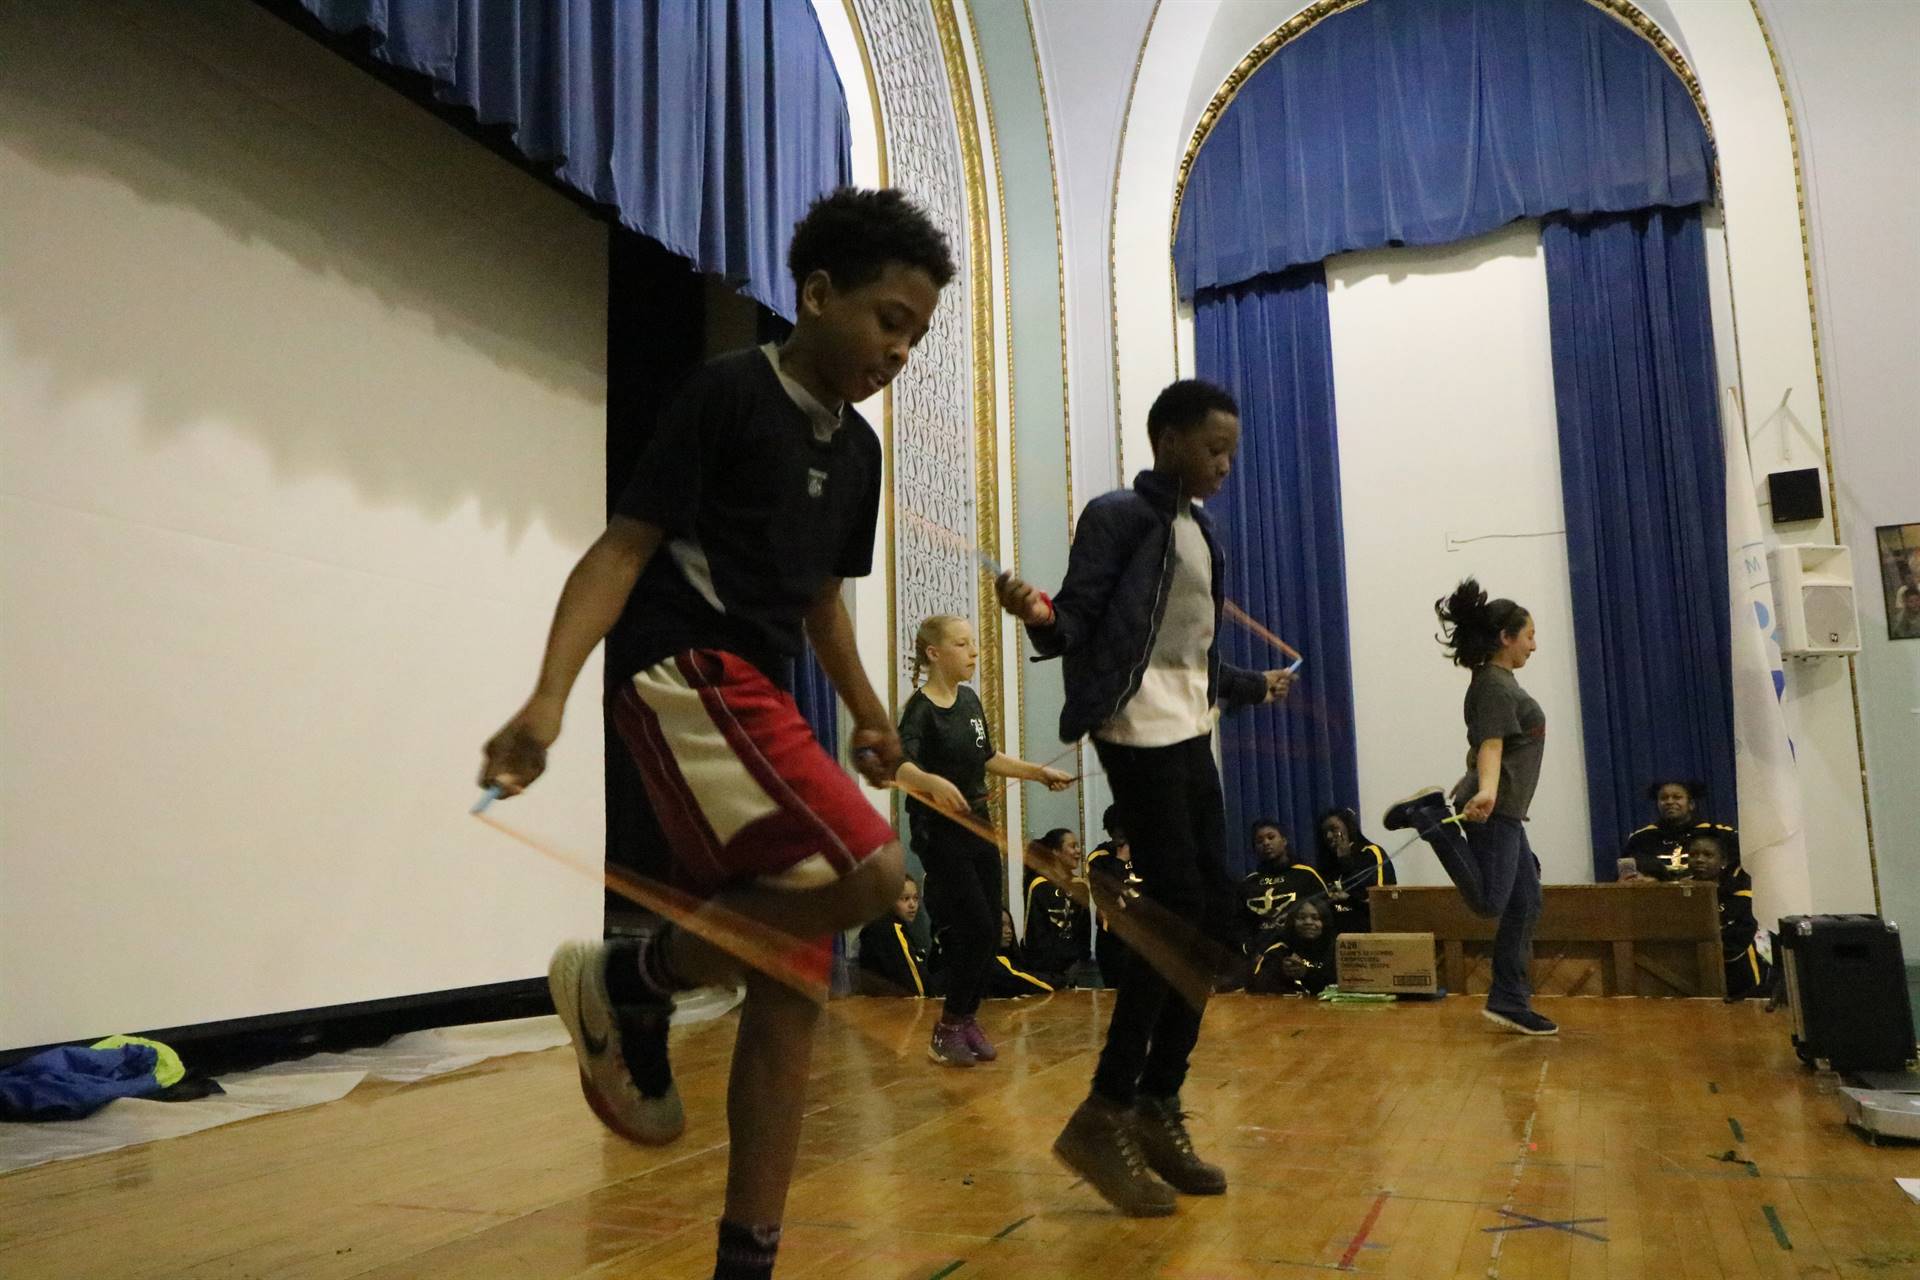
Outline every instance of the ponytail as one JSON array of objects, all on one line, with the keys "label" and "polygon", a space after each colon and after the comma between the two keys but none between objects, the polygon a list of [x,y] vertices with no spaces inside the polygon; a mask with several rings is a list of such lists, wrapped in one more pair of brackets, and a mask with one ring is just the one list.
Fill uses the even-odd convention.
[{"label": "ponytail", "polygon": [[1521,630],[1530,616],[1526,609],[1512,600],[1503,598],[1489,601],[1486,593],[1473,577],[1461,581],[1449,596],[1436,601],[1434,607],[1442,629],[1437,637],[1450,660],[1460,667],[1474,669],[1484,665],[1503,647],[1506,637]]}]

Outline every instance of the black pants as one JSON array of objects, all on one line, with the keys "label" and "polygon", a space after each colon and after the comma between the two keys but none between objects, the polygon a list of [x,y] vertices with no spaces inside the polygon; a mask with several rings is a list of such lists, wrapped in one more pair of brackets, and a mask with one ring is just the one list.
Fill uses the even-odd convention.
[{"label": "black pants", "polygon": [[[1206,936],[1222,936],[1218,926],[1229,917],[1232,887],[1224,862],[1225,824],[1223,795],[1208,736],[1169,746],[1148,749],[1094,741],[1128,837],[1143,896]],[[1093,1092],[1112,1102],[1130,1105],[1137,1093],[1169,1098],[1181,1090],[1203,1015],[1173,991],[1153,966],[1136,956],[1121,965],[1112,1017],[1093,1081]]]},{"label": "black pants", "polygon": [[925,870],[924,897],[945,968],[946,995],[944,1011],[949,1018],[969,1018],[977,1012],[992,966],[1000,928],[1002,861],[995,847],[957,825],[943,821],[941,826],[930,827],[915,847]]}]

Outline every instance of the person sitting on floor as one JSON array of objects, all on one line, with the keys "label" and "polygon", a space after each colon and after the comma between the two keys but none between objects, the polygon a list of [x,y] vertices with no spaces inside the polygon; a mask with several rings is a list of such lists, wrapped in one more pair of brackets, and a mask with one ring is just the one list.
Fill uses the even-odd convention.
[{"label": "person sitting on floor", "polygon": [[1335,979],[1334,935],[1328,924],[1326,907],[1316,900],[1301,900],[1283,913],[1283,924],[1270,935],[1256,955],[1248,989],[1253,994],[1316,996]]},{"label": "person sitting on floor", "polygon": [[1699,813],[1699,804],[1708,797],[1704,784],[1695,781],[1672,778],[1656,780],[1646,792],[1656,808],[1657,821],[1630,834],[1619,862],[1621,880],[1675,881],[1688,878],[1686,846],[1691,835],[1703,832],[1734,834],[1732,827],[1704,820]]},{"label": "person sitting on floor", "polygon": [[869,923],[860,930],[856,989],[860,994],[889,996],[926,997],[940,994],[928,950],[917,945],[909,931],[920,912],[920,888],[913,876],[906,876],[892,912]]},{"label": "person sitting on floor", "polygon": [[996,948],[993,967],[989,969],[984,995],[989,998],[1000,999],[1052,993],[1057,984],[1044,975],[1028,972],[1016,936],[1011,913],[1002,907],[999,944]]},{"label": "person sitting on floor", "polygon": [[1398,876],[1383,850],[1361,833],[1357,812],[1350,808],[1338,808],[1323,815],[1317,826],[1320,866],[1327,881],[1332,931],[1336,935],[1372,931],[1369,890],[1376,885],[1396,885]]},{"label": "person sitting on floor", "polygon": [[[1130,842],[1118,815],[1118,807],[1109,805],[1102,820],[1109,838],[1089,853],[1087,868],[1090,883],[1096,883],[1104,894],[1122,901],[1132,901],[1140,896],[1144,881],[1135,869]],[[1111,928],[1107,914],[1101,913],[1097,919],[1098,928],[1094,942],[1094,956],[1100,972],[1102,984],[1109,988],[1117,986],[1121,969],[1131,954],[1130,948]]]},{"label": "person sitting on floor", "polygon": [[1276,821],[1264,818],[1252,824],[1251,835],[1259,865],[1240,882],[1238,914],[1242,931],[1241,943],[1248,955],[1254,954],[1253,944],[1282,921],[1282,913],[1299,901],[1314,898],[1324,903],[1327,885],[1320,873],[1311,866],[1294,860],[1288,839]]},{"label": "person sitting on floor", "polygon": [[[1036,972],[1060,976],[1063,985],[1076,968],[1085,969],[1090,959],[1090,924],[1087,910],[1046,878],[1029,871],[1026,892],[1025,937],[1022,951],[1029,967]],[[1081,852],[1079,837],[1069,829],[1056,827],[1039,840],[1064,863],[1078,866]]]},{"label": "person sitting on floor", "polygon": [[1702,832],[1691,837],[1686,848],[1691,878],[1718,885],[1718,909],[1728,999],[1750,998],[1767,994],[1771,969],[1756,949],[1758,926],[1754,912],[1752,878],[1740,865],[1737,841],[1723,832]]}]

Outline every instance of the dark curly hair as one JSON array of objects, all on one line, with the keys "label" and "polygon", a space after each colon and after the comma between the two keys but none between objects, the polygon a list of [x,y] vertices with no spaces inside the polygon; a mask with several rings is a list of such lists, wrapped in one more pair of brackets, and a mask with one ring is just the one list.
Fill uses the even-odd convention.
[{"label": "dark curly hair", "polygon": [[945,288],[957,271],[947,237],[917,204],[896,188],[868,189],[842,187],[816,200],[795,229],[788,255],[788,267],[798,287],[816,270],[825,271],[837,290],[857,289],[878,279],[890,261],[923,269],[938,287]]},{"label": "dark curly hair", "polygon": [[1709,799],[1709,789],[1705,782],[1680,775],[1660,775],[1648,785],[1645,795],[1650,802],[1657,802],[1660,790],[1669,785],[1681,786],[1687,793],[1689,798],[1697,804]]},{"label": "dark curly hair", "polygon": [[1075,834],[1070,828],[1061,827],[1052,829],[1039,838],[1038,842],[1057,854],[1063,846],[1066,839]]},{"label": "dark curly hair", "polygon": [[1212,383],[1197,379],[1183,379],[1170,384],[1160,392],[1149,411],[1146,425],[1150,441],[1156,443],[1167,429],[1183,430],[1198,426],[1215,410],[1238,416],[1237,403],[1228,391]]},{"label": "dark curly hair", "polygon": [[1472,669],[1485,665],[1503,646],[1506,636],[1523,630],[1531,614],[1527,609],[1510,599],[1488,600],[1486,591],[1470,576],[1461,582],[1449,596],[1436,601],[1434,607],[1441,625],[1440,640],[1450,660],[1460,667]]}]

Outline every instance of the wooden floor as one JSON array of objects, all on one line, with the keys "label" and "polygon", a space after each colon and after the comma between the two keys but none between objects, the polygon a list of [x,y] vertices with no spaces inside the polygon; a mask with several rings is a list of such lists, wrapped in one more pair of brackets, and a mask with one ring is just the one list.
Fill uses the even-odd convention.
[{"label": "wooden floor", "polygon": [[[1213,1004],[1186,1097],[1201,1150],[1226,1165],[1234,1185],[1225,1198],[1185,1200],[1173,1219],[1119,1219],[1050,1159],[1049,1141],[1085,1091],[1108,997],[1077,992],[987,1006],[982,1021],[1003,1047],[1000,1063],[968,1071],[935,1068],[922,1057],[934,1006],[868,998],[834,1003],[817,1055],[801,1173],[792,1194],[779,1276],[841,1280],[1126,1279],[1273,1280],[1342,1271],[1392,1277],[1920,1277],[1920,1213],[1892,1180],[1920,1173],[1920,1148],[1872,1148],[1842,1128],[1837,1106],[1791,1058],[1783,1014],[1701,1000],[1542,999],[1565,1029],[1557,1042],[1500,1035],[1466,998],[1386,1008],[1340,1008],[1234,995]],[[706,1277],[726,1153],[721,1100],[732,1019],[676,1033],[676,1060],[692,1123],[672,1148],[636,1149],[604,1133],[578,1098],[569,1049],[505,1059],[426,1084],[367,1086],[334,1104],[0,1178],[0,1277],[408,1277]]]}]

